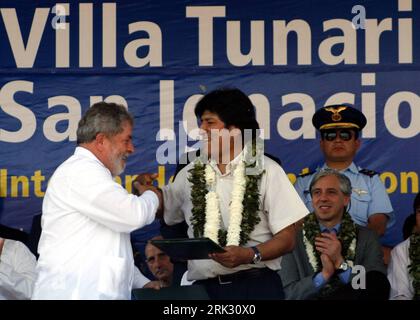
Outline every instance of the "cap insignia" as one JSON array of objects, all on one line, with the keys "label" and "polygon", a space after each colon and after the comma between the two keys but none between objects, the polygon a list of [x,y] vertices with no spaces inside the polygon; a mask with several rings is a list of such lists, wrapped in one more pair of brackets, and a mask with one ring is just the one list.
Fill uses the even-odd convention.
[{"label": "cap insignia", "polygon": [[329,107],[331,108],[325,108],[325,110],[333,113],[331,117],[331,119],[335,122],[341,121],[342,120],[342,116],[338,113],[348,108],[346,106],[342,106],[342,107],[335,108]]}]

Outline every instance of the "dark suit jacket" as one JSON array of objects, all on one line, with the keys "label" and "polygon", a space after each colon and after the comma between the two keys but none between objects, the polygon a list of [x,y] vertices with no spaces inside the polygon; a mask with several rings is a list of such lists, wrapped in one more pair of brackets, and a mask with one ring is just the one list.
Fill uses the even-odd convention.
[{"label": "dark suit jacket", "polygon": [[[303,241],[303,235],[302,231],[297,234],[296,245],[293,251],[283,256],[281,263],[281,270],[279,271],[284,287],[286,299],[312,299],[317,297],[317,290],[314,285],[312,280],[315,273],[310,265]],[[366,228],[367,227],[357,226],[358,230],[357,237],[356,252],[354,265],[364,265],[366,273],[370,271],[378,271],[386,275],[386,268],[383,261],[383,254],[379,240],[375,232]]]}]

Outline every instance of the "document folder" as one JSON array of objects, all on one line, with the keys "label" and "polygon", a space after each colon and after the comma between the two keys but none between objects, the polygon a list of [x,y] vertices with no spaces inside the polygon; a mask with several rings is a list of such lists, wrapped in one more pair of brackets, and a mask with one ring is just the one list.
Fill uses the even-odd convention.
[{"label": "document folder", "polygon": [[222,252],[226,252],[223,248],[209,238],[194,238],[190,239],[171,239],[155,240],[151,240],[151,243],[173,258],[177,258],[186,260],[205,259],[209,259],[208,255],[211,253]]}]

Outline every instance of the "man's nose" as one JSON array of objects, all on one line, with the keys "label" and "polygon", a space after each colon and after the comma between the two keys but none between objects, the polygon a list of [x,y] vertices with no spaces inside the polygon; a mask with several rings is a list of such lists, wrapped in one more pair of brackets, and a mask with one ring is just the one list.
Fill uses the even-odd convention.
[{"label": "man's nose", "polygon": [[127,152],[132,153],[135,151],[135,148],[132,142],[129,142],[127,149]]},{"label": "man's nose", "polygon": [[201,122],[200,126],[200,130],[201,129],[205,131],[209,130],[208,129],[208,125],[204,122]]},{"label": "man's nose", "polygon": [[162,259],[157,259],[155,265],[157,270],[161,271],[163,268],[163,266]]},{"label": "man's nose", "polygon": [[341,138],[340,133],[340,132],[336,132],[336,136],[333,141],[345,141]]},{"label": "man's nose", "polygon": [[319,196],[319,200],[321,201],[325,201],[329,200],[327,198],[327,193],[325,192],[320,192]]}]

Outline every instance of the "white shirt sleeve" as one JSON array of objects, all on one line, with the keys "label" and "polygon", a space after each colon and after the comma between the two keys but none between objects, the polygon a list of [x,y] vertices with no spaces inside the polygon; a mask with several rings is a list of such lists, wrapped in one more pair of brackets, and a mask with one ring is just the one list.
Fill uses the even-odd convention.
[{"label": "white shirt sleeve", "polygon": [[408,239],[398,245],[391,251],[391,255],[389,264],[388,269],[388,278],[391,287],[390,292],[390,300],[411,300],[413,296],[414,292],[408,271],[408,265],[410,264],[409,257],[409,247],[410,241]]},{"label": "white shirt sleeve", "polygon": [[171,183],[167,185],[162,188],[164,205],[164,218],[165,222],[169,225],[173,225],[181,222],[185,220],[184,214],[181,209],[185,198],[186,187],[188,183],[187,177],[189,168],[191,168],[191,165],[188,165],[181,170],[177,175],[175,180]]},{"label": "white shirt sleeve", "polygon": [[0,300],[4,299],[7,300],[26,300],[31,298],[36,277],[36,273],[35,269],[36,265],[36,258],[24,244],[18,241],[10,240],[6,239],[3,248],[0,258]]},{"label": "white shirt sleeve", "polygon": [[196,281],[192,280],[194,281],[189,281],[187,278],[188,274],[188,270],[186,271],[185,271],[182,277],[180,285],[183,286],[187,286],[191,285]]},{"label": "white shirt sleeve", "polygon": [[[44,201],[43,206],[43,211],[63,210],[63,207],[82,213],[93,220],[104,225],[108,228],[117,232],[123,232],[128,233],[153,222],[159,203],[157,195],[151,191],[147,191],[140,197],[129,193],[120,185],[113,180],[109,172],[105,167],[98,165],[97,161],[86,159],[67,164],[67,169],[56,172],[50,182],[48,193],[46,197],[48,201]],[[60,203],[60,208],[55,208],[55,203]],[[46,206],[50,205],[51,209]]]},{"label": "white shirt sleeve", "polygon": [[[292,224],[305,217],[309,212],[282,168],[276,164],[272,164],[269,168],[271,169],[267,174],[265,190],[265,196],[263,200],[264,204],[264,210],[269,213],[269,223],[272,234],[275,234]],[[265,158],[265,162],[272,160]]]}]

